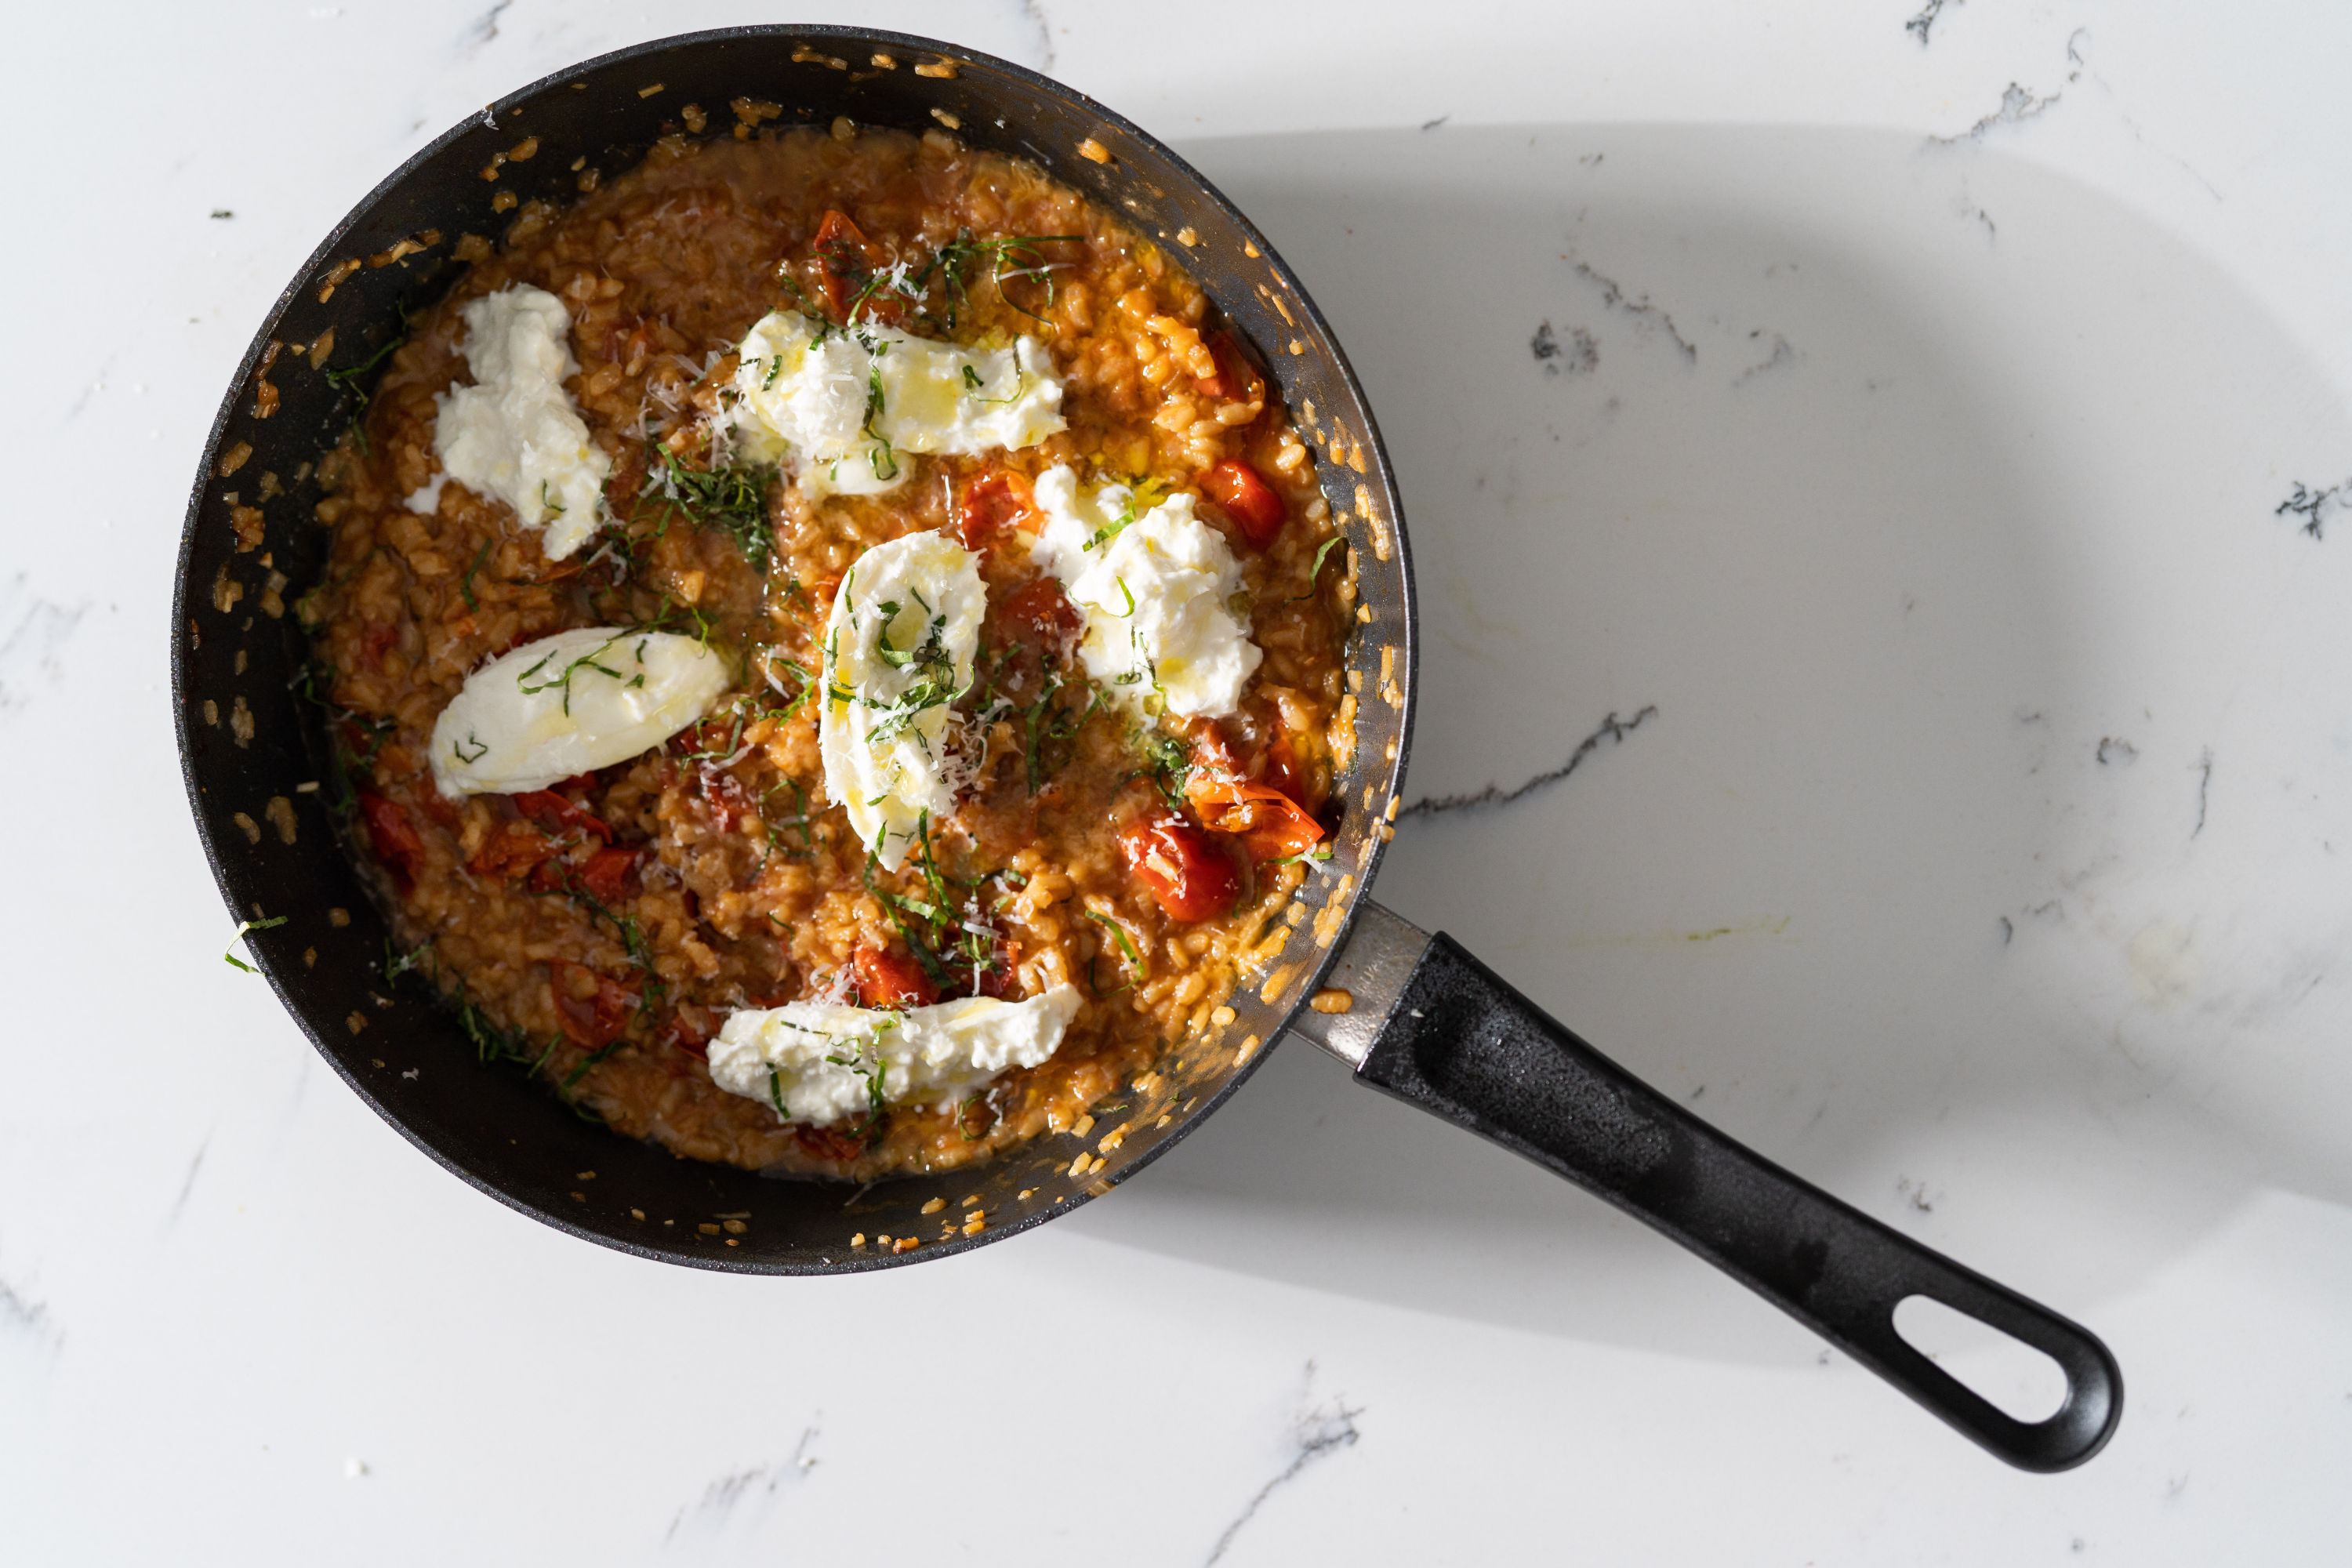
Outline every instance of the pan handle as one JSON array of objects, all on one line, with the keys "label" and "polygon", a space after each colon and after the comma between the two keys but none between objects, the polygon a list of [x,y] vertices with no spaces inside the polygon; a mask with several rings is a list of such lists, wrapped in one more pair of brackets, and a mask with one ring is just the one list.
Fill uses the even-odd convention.
[{"label": "pan handle", "polygon": [[[1472,1131],[1593,1192],[1738,1279],[2009,1464],[2039,1473],[2064,1470],[2093,1458],[2111,1436],[2122,1412],[2121,1373],[2112,1355],[2091,1332],[1864,1215],[1736,1142],[1625,1072],[1547,1016],[1444,933],[1429,937],[1369,901],[1332,982],[1353,989],[1346,1016],[1303,1015],[1299,1031],[1355,1066],[1359,1080]],[[2020,1422],[1990,1405],[1906,1342],[1894,1326],[1895,1306],[1914,1294],[1935,1300],[2052,1356],[2065,1373],[2067,1394],[2059,1410],[2040,1423]]]}]

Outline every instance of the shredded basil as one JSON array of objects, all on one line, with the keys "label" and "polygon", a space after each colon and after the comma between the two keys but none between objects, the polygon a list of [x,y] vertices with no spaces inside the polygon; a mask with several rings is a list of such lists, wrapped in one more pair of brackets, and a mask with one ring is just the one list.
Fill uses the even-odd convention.
[{"label": "shredded basil", "polygon": [[224,952],[224,962],[248,973],[259,973],[256,966],[235,957],[234,952],[235,944],[251,931],[273,929],[287,924],[290,917],[280,916],[268,919],[241,921],[234,934],[228,950]]},{"label": "shredded basil", "polygon": [[1317,580],[1327,558],[1333,550],[1345,542],[1344,535],[1336,535],[1319,546],[1311,564],[1307,590],[1288,602],[1298,602],[1315,596]]},{"label": "shredded basil", "polygon": [[472,584],[476,575],[488,557],[497,542],[496,536],[491,536],[484,540],[472,563],[461,580],[461,594],[468,612],[478,607]]}]

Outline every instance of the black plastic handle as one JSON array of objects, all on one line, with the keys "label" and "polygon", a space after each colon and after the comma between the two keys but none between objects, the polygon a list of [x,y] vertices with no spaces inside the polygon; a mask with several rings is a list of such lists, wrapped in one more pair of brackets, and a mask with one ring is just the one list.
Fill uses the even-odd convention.
[{"label": "black plastic handle", "polygon": [[[1726,1270],[2003,1460],[2032,1472],[2063,1471],[2094,1457],[2112,1436],[2123,1407],[2120,1371],[2105,1347],[2087,1331],[1849,1207],[1725,1136],[1599,1055],[1443,933],[1435,934],[1357,1075],[1368,1084],[1473,1131],[1589,1189]],[[1951,1376],[1898,1335],[1892,1314],[1912,1294],[1934,1299],[2053,1357],[2066,1375],[2067,1396],[2057,1413],[2036,1424],[2016,1421]]]}]

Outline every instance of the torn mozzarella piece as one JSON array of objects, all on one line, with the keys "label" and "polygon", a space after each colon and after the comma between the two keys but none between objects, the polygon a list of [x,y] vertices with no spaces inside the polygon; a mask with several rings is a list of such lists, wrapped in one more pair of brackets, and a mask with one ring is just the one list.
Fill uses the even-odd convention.
[{"label": "torn mozzarella piece", "polygon": [[475,383],[439,394],[434,446],[444,471],[405,500],[411,511],[432,513],[445,482],[455,479],[486,497],[507,501],[525,525],[542,527],[541,551],[550,561],[572,555],[596,530],[610,459],[593,442],[563,383],[580,372],[570,348],[571,318],[559,298],[535,287],[516,284],[470,301],[461,309],[467,333],[463,351]]},{"label": "torn mozzarella piece", "polygon": [[1048,523],[1031,549],[1033,560],[1061,580],[1067,596],[1087,618],[1079,653],[1088,672],[1113,698],[1141,715],[1219,716],[1234,712],[1264,653],[1249,638],[1250,622],[1234,603],[1242,583],[1242,571],[1224,538],[1193,515],[1194,496],[1181,492],[1142,511],[1129,487],[1113,484],[1085,491],[1071,468],[1057,465],[1034,480],[1034,497]]},{"label": "torn mozzarella piece", "polygon": [[1017,1003],[978,997],[893,1012],[810,1001],[732,1013],[707,1048],[710,1078],[720,1089],[770,1104],[782,1121],[824,1126],[871,1115],[877,1099],[885,1106],[921,1101],[948,1110],[1013,1068],[1034,1067],[1053,1056],[1082,1003],[1076,988],[1058,983],[1043,994]]},{"label": "torn mozzarella piece", "polygon": [[820,742],[827,795],[845,808],[860,839],[887,869],[901,865],[926,816],[936,822],[953,812],[956,790],[953,750],[961,741],[960,719],[950,705],[971,683],[973,660],[986,603],[976,556],[936,531],[925,531],[873,547],[853,563],[833,602],[824,648]]},{"label": "torn mozzarella piece", "polygon": [[696,721],[730,681],[725,661],[693,637],[602,626],[568,631],[519,647],[476,669],[436,721],[431,745],[432,772],[443,795],[530,791],[636,756]]},{"label": "torn mozzarella piece", "polygon": [[866,321],[837,330],[791,310],[763,317],[739,345],[735,419],[752,455],[773,461],[789,452],[798,459],[800,483],[814,495],[878,493],[894,489],[908,477],[907,453],[971,454],[1032,446],[1066,427],[1059,410],[1064,389],[1043,342],[1024,336],[1008,347],[987,350],[922,339]]}]

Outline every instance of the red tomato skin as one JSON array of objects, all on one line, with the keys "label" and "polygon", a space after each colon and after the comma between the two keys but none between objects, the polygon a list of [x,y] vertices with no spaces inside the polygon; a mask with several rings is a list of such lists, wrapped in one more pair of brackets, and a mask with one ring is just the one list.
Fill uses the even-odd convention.
[{"label": "red tomato skin", "polygon": [[1250,464],[1238,460],[1227,460],[1211,468],[1203,478],[1203,487],[1241,530],[1248,544],[1262,552],[1275,542],[1286,521],[1286,509],[1279,497]]},{"label": "red tomato skin", "polygon": [[708,1045],[717,1033],[707,1010],[688,1005],[680,1006],[672,1014],[671,1024],[672,1043],[681,1051],[707,1061]]},{"label": "red tomato skin", "polygon": [[[844,317],[882,260],[872,245],[847,214],[835,209],[825,212],[813,242],[828,305],[835,315]],[[866,313],[887,322],[896,319],[895,300],[869,297]]]},{"label": "red tomato skin", "polygon": [[1255,864],[1306,852],[1325,837],[1320,824],[1291,797],[1267,785],[1205,781],[1188,790],[1187,796],[1210,831],[1236,837]]},{"label": "red tomato skin", "polygon": [[422,867],[424,844],[404,806],[375,792],[362,791],[357,795],[357,805],[375,857],[392,875],[403,894],[411,889]]},{"label": "red tomato skin", "polygon": [[1216,374],[1209,378],[1197,380],[1198,386],[1206,395],[1226,401],[1247,402],[1252,396],[1263,395],[1256,375],[1242,354],[1230,333],[1219,331],[1208,341],[1216,367]]},{"label": "red tomato skin", "polygon": [[994,469],[967,479],[957,493],[954,520],[959,536],[965,548],[976,552],[985,549],[996,535],[1011,528],[1036,531],[1042,521],[1028,478],[1015,469]]},{"label": "red tomato skin", "polygon": [[601,974],[593,974],[595,992],[591,998],[574,998],[571,994],[569,975],[586,967],[558,959],[551,961],[551,994],[562,1032],[576,1045],[592,1052],[609,1045],[625,1033],[636,1010],[638,996]]},{"label": "red tomato skin", "polygon": [[1016,972],[1022,952],[1022,942],[1013,939],[999,939],[989,966],[982,971],[974,994],[999,999],[1019,1000],[1020,982]]},{"label": "red tomato skin", "polygon": [[1120,846],[1130,870],[1172,919],[1192,923],[1220,918],[1234,907],[1242,893],[1241,870],[1215,837],[1164,809],[1156,809],[1129,823],[1118,834]]},{"label": "red tomato skin", "polygon": [[614,831],[593,813],[549,789],[520,794],[512,798],[517,810],[524,816],[556,834],[578,831],[609,843]]},{"label": "red tomato skin", "polygon": [[1005,595],[998,607],[998,616],[1024,645],[1044,652],[1058,653],[1084,629],[1084,617],[1066,596],[1059,584],[1051,577],[1040,575]]},{"label": "red tomato skin", "polygon": [[558,852],[558,847],[536,828],[521,822],[509,822],[489,836],[467,863],[467,871],[478,878],[509,877],[529,873]]},{"label": "red tomato skin", "polygon": [[595,850],[578,869],[578,881],[592,896],[606,905],[617,903],[626,897],[635,876],[639,854],[635,848],[610,847]]},{"label": "red tomato skin", "polygon": [[929,1005],[938,1001],[939,990],[910,954],[887,948],[866,947],[857,950],[854,963],[856,981],[861,1005],[870,1008],[899,1008]]},{"label": "red tomato skin", "polygon": [[1234,837],[1254,865],[1306,852],[1326,836],[1307,804],[1293,743],[1276,719],[1265,745],[1257,780],[1249,778],[1220,728],[1213,721],[1203,722],[1190,732],[1195,764],[1184,795],[1206,829]]},{"label": "red tomato skin", "polygon": [[1323,803],[1308,786],[1306,772],[1299,763],[1291,736],[1278,714],[1271,721],[1262,782],[1295,802],[1312,816]]}]

